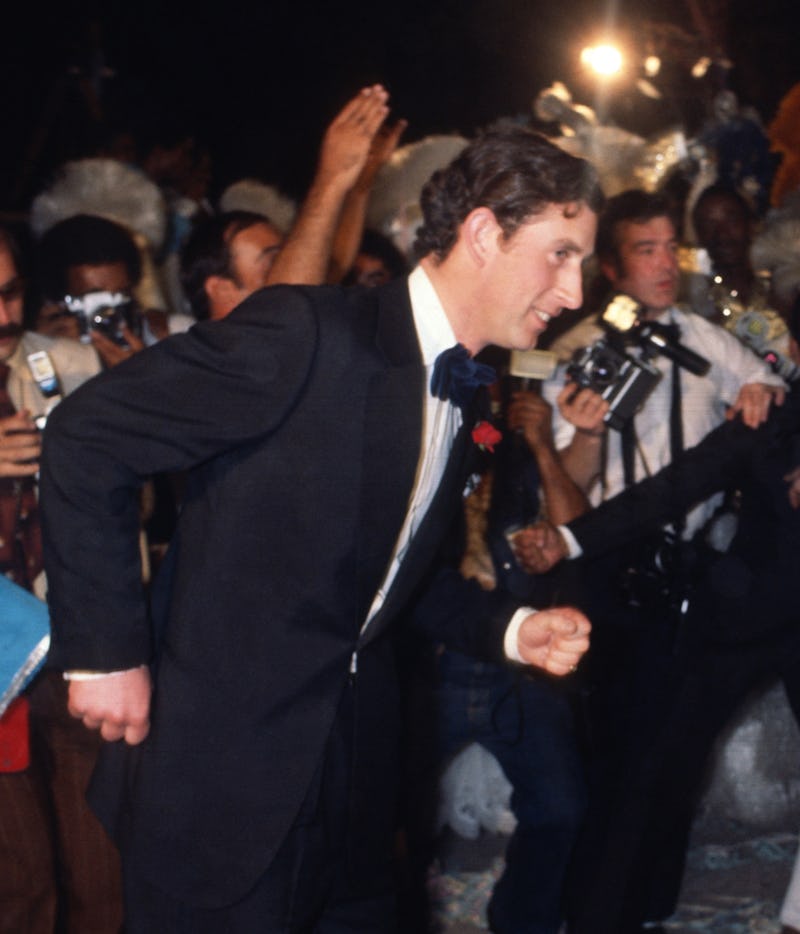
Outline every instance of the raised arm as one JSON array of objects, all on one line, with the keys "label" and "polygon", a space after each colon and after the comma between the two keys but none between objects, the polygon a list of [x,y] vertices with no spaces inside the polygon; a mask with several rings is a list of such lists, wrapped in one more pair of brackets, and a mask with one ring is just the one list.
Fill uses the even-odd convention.
[{"label": "raised arm", "polygon": [[373,140],[367,160],[355,183],[346,196],[334,239],[328,281],[334,283],[341,281],[354,263],[363,234],[368,203],[377,173],[393,154],[408,122],[404,120],[399,120],[391,125],[383,124]]},{"label": "raised arm", "polygon": [[323,138],[317,170],[308,193],[282,248],[268,274],[267,284],[322,284],[327,280],[334,240],[346,197],[357,181],[366,163],[374,140],[389,111],[387,104],[388,94],[381,85],[363,89],[345,106],[328,127]]}]

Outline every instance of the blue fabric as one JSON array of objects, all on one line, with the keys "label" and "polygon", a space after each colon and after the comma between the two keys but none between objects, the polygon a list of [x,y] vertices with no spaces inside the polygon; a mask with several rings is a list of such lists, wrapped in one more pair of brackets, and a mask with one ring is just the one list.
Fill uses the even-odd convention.
[{"label": "blue fabric", "polygon": [[492,367],[479,363],[472,359],[464,346],[459,344],[437,355],[431,379],[431,393],[437,398],[450,401],[455,405],[463,408],[470,403],[477,388],[482,385],[489,385],[496,381],[496,372]]},{"label": "blue fabric", "polygon": [[586,806],[583,770],[575,736],[574,719],[567,693],[545,677],[531,676],[512,669],[479,662],[450,651],[443,653],[438,662],[437,710],[440,751],[447,759],[471,741],[477,741],[496,757],[513,788],[511,808],[519,824],[508,843],[505,869],[494,890],[489,907],[490,928],[496,934],[556,934],[562,921],[561,896],[565,872]]}]

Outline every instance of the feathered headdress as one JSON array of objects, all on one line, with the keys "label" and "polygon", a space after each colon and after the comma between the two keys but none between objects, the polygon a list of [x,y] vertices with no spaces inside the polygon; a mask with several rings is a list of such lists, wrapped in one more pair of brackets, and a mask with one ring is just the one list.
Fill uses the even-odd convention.
[{"label": "feathered headdress", "polygon": [[104,158],[90,158],[68,162],[62,166],[53,184],[34,199],[31,211],[31,228],[38,238],[54,224],[78,214],[94,214],[116,222],[144,238],[155,253],[162,246],[166,229],[166,208],[160,189],[141,172],[116,160]]}]

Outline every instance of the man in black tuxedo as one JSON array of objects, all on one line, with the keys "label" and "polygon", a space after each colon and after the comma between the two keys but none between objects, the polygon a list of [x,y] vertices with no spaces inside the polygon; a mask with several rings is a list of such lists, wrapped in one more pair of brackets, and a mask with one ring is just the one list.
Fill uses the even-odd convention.
[{"label": "man in black tuxedo", "polygon": [[[607,930],[627,934],[638,930],[657,904],[663,918],[675,908],[686,837],[713,741],[750,690],[777,676],[783,679],[795,715],[800,723],[800,637],[797,574],[800,534],[800,384],[793,383],[783,405],[773,409],[767,422],[754,432],[738,420],[725,423],[663,470],[566,525],[560,534],[543,526],[526,532],[518,541],[520,557],[528,571],[545,572],[559,558],[579,552],[589,560],[640,540],[676,512],[697,503],[720,488],[740,490],[741,506],[737,531],[728,551],[710,556],[688,602],[688,612],[672,646],[678,663],[668,686],[668,699],[649,713],[650,734],[645,748],[627,762],[628,781],[611,802],[602,842],[603,862],[595,867],[590,886],[585,883],[574,892],[575,930]],[[800,303],[793,313],[791,355],[800,360]],[[664,877],[671,879],[671,889],[664,888]]]},{"label": "man in black tuxedo", "polygon": [[[528,349],[553,315],[581,303],[581,262],[591,250],[601,197],[593,170],[532,133],[510,128],[478,139],[424,188],[419,265],[409,278],[375,291],[281,287],[258,291],[222,322],[206,322],[139,355],[66,400],[48,426],[42,462],[42,488],[55,662],[69,673],[71,711],[111,742],[93,788],[93,803],[120,842],[126,878],[128,932],[390,931],[392,911],[389,852],[393,819],[397,701],[389,627],[417,590],[460,500],[481,393],[473,388],[489,375],[480,371],[464,386],[434,365],[442,352],[469,376],[472,355],[488,344]],[[588,645],[588,621],[576,609],[520,610],[476,628],[443,619],[435,636],[466,651],[535,664],[556,675],[571,671]],[[145,475],[171,470],[190,470],[180,524],[153,596],[152,627],[140,581],[135,492]]]}]

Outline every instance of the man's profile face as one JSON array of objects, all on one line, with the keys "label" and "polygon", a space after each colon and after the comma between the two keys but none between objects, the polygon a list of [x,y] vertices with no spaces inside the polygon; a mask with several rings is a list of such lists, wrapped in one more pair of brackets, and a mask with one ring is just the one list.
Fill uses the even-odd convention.
[{"label": "man's profile face", "polygon": [[505,239],[499,235],[498,248],[487,269],[480,299],[480,313],[485,319],[484,343],[512,349],[525,350],[532,348],[552,317],[556,316],[565,308],[579,308],[582,302],[582,262],[593,250],[597,216],[583,204],[560,205],[551,204]]},{"label": "man's profile face", "polygon": [[22,335],[24,285],[18,273],[13,257],[4,244],[0,243],[0,361],[6,361],[12,356],[18,345]]},{"label": "man's profile face", "polygon": [[230,241],[231,268],[236,282],[242,293],[242,300],[266,284],[266,279],[282,243],[282,235],[266,221],[254,224],[236,233]]},{"label": "man's profile face", "polygon": [[617,225],[616,233],[617,239],[618,265],[604,261],[601,268],[616,290],[627,294],[645,307],[645,317],[650,312],[654,317],[674,305],[679,290],[679,268],[677,256],[678,245],[674,225],[668,217],[661,216],[642,223],[623,221]]}]

